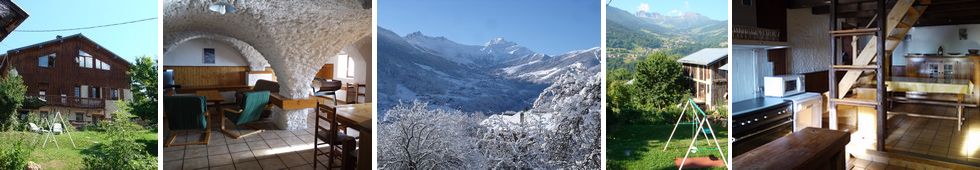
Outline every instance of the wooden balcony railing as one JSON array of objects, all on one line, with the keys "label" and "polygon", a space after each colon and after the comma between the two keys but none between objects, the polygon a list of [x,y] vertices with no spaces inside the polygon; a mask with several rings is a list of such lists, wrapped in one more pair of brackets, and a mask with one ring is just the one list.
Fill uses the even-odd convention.
[{"label": "wooden balcony railing", "polygon": [[51,95],[44,96],[27,96],[30,97],[36,97],[45,100],[46,106],[62,106],[66,107],[87,108],[104,108],[105,104],[108,99],[88,98],[83,98],[67,96]]}]

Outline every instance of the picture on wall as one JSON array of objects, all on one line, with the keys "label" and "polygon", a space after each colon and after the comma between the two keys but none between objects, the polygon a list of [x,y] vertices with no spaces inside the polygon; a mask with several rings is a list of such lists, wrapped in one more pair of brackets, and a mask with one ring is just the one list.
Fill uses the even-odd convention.
[{"label": "picture on wall", "polygon": [[962,28],[960,29],[959,30],[959,40],[967,40],[968,38],[967,29],[963,28]]},{"label": "picture on wall", "polygon": [[212,48],[204,48],[203,51],[203,63],[206,64],[215,64],[215,50]]}]

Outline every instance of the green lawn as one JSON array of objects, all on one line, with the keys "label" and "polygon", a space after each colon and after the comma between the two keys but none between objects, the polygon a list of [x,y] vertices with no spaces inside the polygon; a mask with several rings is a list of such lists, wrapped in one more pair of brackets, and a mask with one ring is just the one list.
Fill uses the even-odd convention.
[{"label": "green lawn", "polygon": [[[670,142],[666,151],[663,151],[664,147],[674,125],[622,125],[624,126],[608,127],[609,133],[606,140],[606,150],[607,162],[606,167],[609,169],[677,169],[673,162],[675,158],[682,158],[691,142],[692,132],[690,125],[683,125],[679,127],[674,137]],[[727,157],[728,153],[728,137],[727,128],[719,125],[711,125],[717,132],[718,141]],[[698,142],[694,145],[699,148],[715,148],[714,141],[704,140],[703,136],[698,138]],[[690,154],[694,157],[704,157],[710,155],[719,156],[718,150],[703,150]]]},{"label": "green lawn", "polygon": [[[84,168],[82,151],[98,143],[104,143],[109,141],[107,134],[102,132],[82,131],[72,131],[71,136],[74,140],[75,146],[74,148],[67,134],[53,135],[56,140],[58,145],[56,145],[50,141],[43,147],[41,146],[43,142],[44,136],[35,133],[25,132],[0,132],[0,148],[7,147],[17,141],[22,140],[28,145],[36,138],[37,142],[34,150],[31,156],[28,160],[40,164],[43,169],[80,169]],[[157,136],[155,131],[145,130],[137,138],[152,141],[156,141]],[[153,148],[157,148],[154,143]]]}]

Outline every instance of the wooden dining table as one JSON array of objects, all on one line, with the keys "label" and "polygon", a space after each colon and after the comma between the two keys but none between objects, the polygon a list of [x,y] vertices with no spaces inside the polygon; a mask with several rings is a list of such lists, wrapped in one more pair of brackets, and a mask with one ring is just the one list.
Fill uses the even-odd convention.
[{"label": "wooden dining table", "polygon": [[358,131],[360,135],[357,142],[358,148],[358,157],[356,165],[357,169],[372,169],[372,136],[373,122],[372,124],[373,103],[361,103],[363,104],[340,105],[336,107],[337,119],[338,122]]},{"label": "wooden dining table", "polygon": [[[885,82],[888,92],[922,93],[929,94],[942,94],[955,96],[955,101],[951,102],[918,100],[914,98],[901,98],[910,102],[916,102],[930,104],[953,106],[957,108],[957,117],[949,116],[931,115],[916,113],[889,113],[892,114],[904,114],[908,116],[941,119],[956,120],[958,124],[957,130],[961,130],[965,119],[963,115],[964,107],[969,104],[964,104],[965,97],[973,95],[974,83],[967,79],[947,79],[931,78],[909,77],[891,77],[890,80]],[[894,98],[899,99],[896,97],[889,97]]]},{"label": "wooden dining table", "polygon": [[195,94],[199,96],[204,96],[206,101],[209,105],[216,105],[225,100],[223,96],[221,95],[219,91],[215,90],[204,90],[202,91],[196,91]]}]

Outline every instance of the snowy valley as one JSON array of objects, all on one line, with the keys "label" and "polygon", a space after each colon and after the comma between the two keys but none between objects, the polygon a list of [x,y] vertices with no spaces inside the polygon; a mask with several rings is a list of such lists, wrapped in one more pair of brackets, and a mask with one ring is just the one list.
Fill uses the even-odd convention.
[{"label": "snowy valley", "polygon": [[418,31],[402,37],[389,30],[378,27],[378,54],[379,62],[378,75],[384,79],[379,79],[379,109],[381,114],[399,103],[407,103],[414,100],[424,101],[435,107],[460,110],[464,112],[479,112],[488,113],[525,110],[529,109],[534,99],[545,88],[552,84],[561,73],[567,72],[573,66],[584,67],[586,71],[596,73],[600,71],[599,47],[574,51],[554,56],[535,52],[514,42],[499,38],[493,39],[482,45],[467,45],[457,43],[444,37],[427,36]]},{"label": "snowy valley", "polygon": [[417,32],[402,37],[388,30],[378,27],[378,47],[379,67],[379,137],[378,159],[379,169],[595,169],[600,168],[600,123],[601,88],[599,48],[572,51],[554,56],[540,53],[501,38],[493,39],[483,45],[463,45],[442,37],[433,37]]}]

